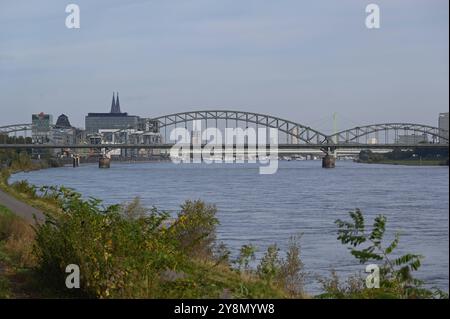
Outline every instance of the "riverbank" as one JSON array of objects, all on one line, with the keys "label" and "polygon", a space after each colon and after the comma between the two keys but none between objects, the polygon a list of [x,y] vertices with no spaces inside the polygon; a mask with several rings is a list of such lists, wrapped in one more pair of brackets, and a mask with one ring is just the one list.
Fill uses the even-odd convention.
[{"label": "riverbank", "polygon": [[372,161],[362,160],[356,160],[355,162],[359,163],[368,164],[377,164],[396,165],[417,166],[448,166],[448,162],[447,161],[435,160],[429,160],[427,159],[423,160],[417,159],[399,160],[383,159],[381,160]]},{"label": "riverbank", "polygon": [[449,158],[448,149],[445,150],[433,151],[419,146],[409,150],[394,149],[394,150],[390,152],[381,154],[372,152],[371,150],[363,150],[359,153],[357,161],[355,162],[369,164],[383,164],[396,165],[419,166],[449,166]]}]

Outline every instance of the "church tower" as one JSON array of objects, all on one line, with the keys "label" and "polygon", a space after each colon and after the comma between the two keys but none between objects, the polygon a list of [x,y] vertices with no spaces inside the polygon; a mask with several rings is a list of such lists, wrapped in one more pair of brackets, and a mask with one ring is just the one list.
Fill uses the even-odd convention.
[{"label": "church tower", "polygon": [[116,97],[116,113],[121,113],[120,106],[119,96],[119,92],[117,92]]},{"label": "church tower", "polygon": [[112,103],[111,106],[110,113],[114,113],[115,109],[115,96],[113,91]]},{"label": "church tower", "polygon": [[119,94],[118,91],[116,97],[114,92],[113,91],[113,96],[112,100],[111,109],[110,113],[121,113],[120,106],[119,98]]}]

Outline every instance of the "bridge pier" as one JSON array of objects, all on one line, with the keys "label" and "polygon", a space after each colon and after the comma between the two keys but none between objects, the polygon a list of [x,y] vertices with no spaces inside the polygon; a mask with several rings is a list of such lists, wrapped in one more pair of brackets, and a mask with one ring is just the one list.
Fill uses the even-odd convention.
[{"label": "bridge pier", "polygon": [[79,167],[80,162],[80,158],[77,154],[76,156],[73,156],[73,165],[74,169],[75,167]]},{"label": "bridge pier", "polygon": [[99,168],[110,168],[110,162],[111,162],[110,158],[106,157],[107,156],[103,156],[99,158]]},{"label": "bridge pier", "polygon": [[326,148],[323,148],[322,151],[325,152],[325,156],[322,159],[322,168],[335,168],[337,155],[336,152],[336,148],[334,147],[330,147]]},{"label": "bridge pier", "polygon": [[326,154],[322,159],[322,168],[335,168],[335,166],[336,158],[334,154]]}]

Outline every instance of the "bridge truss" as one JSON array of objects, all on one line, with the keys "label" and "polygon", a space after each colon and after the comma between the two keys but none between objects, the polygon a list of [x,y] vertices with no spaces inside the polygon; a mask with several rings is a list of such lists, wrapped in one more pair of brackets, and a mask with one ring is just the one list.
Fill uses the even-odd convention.
[{"label": "bridge truss", "polygon": [[[327,135],[303,124],[265,114],[227,110],[205,110],[170,114],[153,118],[143,119],[143,124],[140,133],[133,132],[128,135],[129,128],[125,128],[112,133],[116,135],[115,140],[119,141],[117,145],[126,144],[128,148],[133,144],[150,144],[154,143],[168,145],[175,142],[169,139],[171,129],[179,127],[185,128],[192,133],[195,129],[193,122],[201,123],[201,129],[212,128],[223,129],[221,128],[239,127],[243,129],[252,128],[257,132],[259,128],[274,128],[280,132],[278,144],[285,147],[289,145],[301,147],[308,146],[329,148],[333,146],[340,147],[354,147],[358,145],[375,148],[381,145],[392,147],[396,145],[409,146],[417,146],[427,144],[448,145],[448,132],[433,126],[411,123],[384,123],[356,127],[342,131],[332,135]],[[0,126],[0,135],[20,135],[31,136],[32,125],[27,123],[4,126]],[[161,139],[156,139],[150,135],[160,133]],[[208,142],[203,140],[202,144]]]},{"label": "bridge truss", "polygon": [[252,127],[258,132],[258,128],[275,128],[284,136],[280,136],[279,143],[283,142],[289,144],[323,144],[328,142],[328,136],[320,132],[302,124],[269,115],[257,113],[225,110],[208,110],[204,111],[197,111],[177,113],[154,118],[148,119],[149,122],[157,122],[160,132],[165,136],[164,140],[168,141],[168,132],[170,132],[170,128],[181,126],[189,130],[193,131],[192,123],[195,121],[201,121],[202,128],[241,127],[245,129]]},{"label": "bridge truss", "polygon": [[381,124],[375,124],[357,127],[345,130],[329,136],[329,140],[336,144],[400,144],[411,144],[413,145],[427,143],[434,143],[448,144],[448,132],[438,128],[426,125],[410,123],[383,123]]},{"label": "bridge truss", "polygon": [[14,133],[23,132],[26,134],[32,130],[32,125],[27,123],[28,124],[17,124],[4,126],[0,126],[0,134],[6,134],[8,135]]}]

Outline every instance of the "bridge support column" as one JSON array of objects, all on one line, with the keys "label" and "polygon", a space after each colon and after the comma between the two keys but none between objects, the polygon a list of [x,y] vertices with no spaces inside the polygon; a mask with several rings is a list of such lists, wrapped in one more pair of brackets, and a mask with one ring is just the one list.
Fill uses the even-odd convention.
[{"label": "bridge support column", "polygon": [[74,169],[75,167],[79,167],[80,159],[81,158],[77,155],[75,156],[73,156],[73,165]]},{"label": "bridge support column", "polygon": [[99,168],[110,168],[110,160],[111,162],[110,158],[103,156],[99,158]]},{"label": "bridge support column", "polygon": [[336,160],[337,157],[336,150],[334,147],[328,147],[330,148],[323,149],[321,150],[325,152],[325,156],[322,159],[322,168],[335,168]]},{"label": "bridge support column", "polygon": [[327,154],[323,157],[322,162],[322,168],[335,168],[336,156],[335,158],[334,154]]}]

